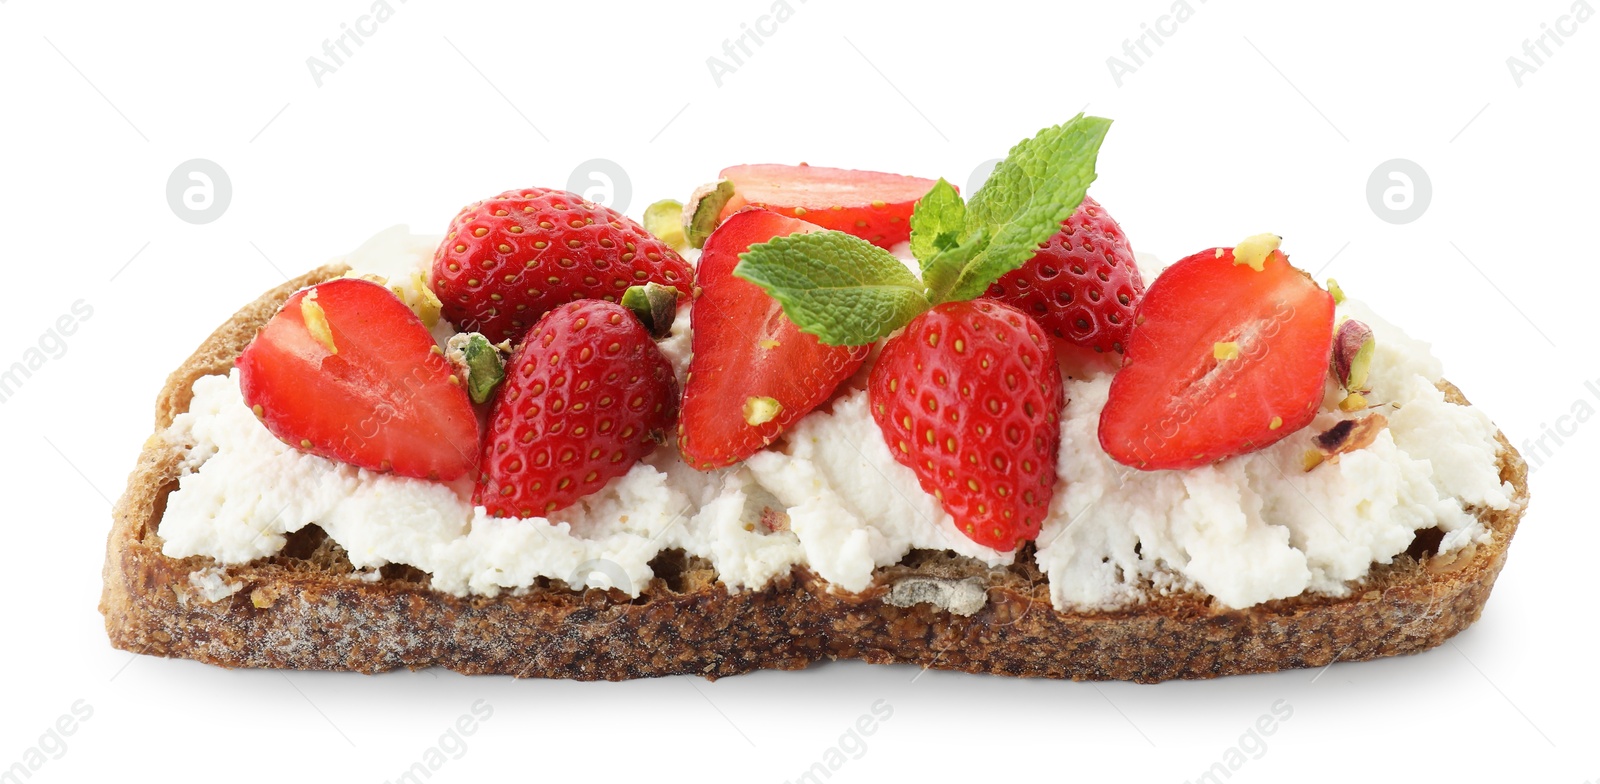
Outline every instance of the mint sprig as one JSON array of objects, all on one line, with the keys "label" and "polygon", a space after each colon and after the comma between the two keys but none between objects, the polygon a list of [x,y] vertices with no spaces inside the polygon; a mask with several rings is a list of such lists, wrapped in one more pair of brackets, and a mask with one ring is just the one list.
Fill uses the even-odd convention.
[{"label": "mint sprig", "polygon": [[1095,163],[1111,121],[1081,114],[1064,124],[1049,128],[1016,145],[967,204],[950,184],[942,179],[918,203],[911,219],[911,249],[921,268],[920,280],[890,253],[856,237],[832,230],[786,236],[749,247],[733,274],[760,286],[783,306],[784,312],[801,330],[830,345],[867,345],[892,333],[935,304],[977,298],[999,277],[1022,266],[1080,205],[1096,176]]},{"label": "mint sprig", "polygon": [[1037,136],[1016,145],[972,198],[965,217],[968,230],[984,229],[989,239],[973,238],[984,245],[963,263],[950,290],[933,292],[935,301],[965,300],[979,296],[999,277],[1022,266],[1080,205],[1096,175],[1096,156],[1111,123],[1107,119],[1079,115],[1068,123],[1043,130]]}]

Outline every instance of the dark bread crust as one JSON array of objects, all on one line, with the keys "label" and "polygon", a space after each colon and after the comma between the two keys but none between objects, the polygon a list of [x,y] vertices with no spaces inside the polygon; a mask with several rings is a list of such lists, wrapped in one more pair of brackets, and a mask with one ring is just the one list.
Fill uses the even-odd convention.
[{"label": "dark bread crust", "polygon": [[[1528,500],[1526,464],[1501,435],[1500,476],[1517,490],[1512,509],[1474,509],[1493,537],[1457,554],[1433,557],[1420,545],[1370,574],[1347,598],[1303,596],[1238,611],[1219,609],[1195,595],[1159,596],[1128,610],[1092,614],[1058,613],[1051,605],[1045,580],[1026,550],[1014,566],[995,570],[956,556],[919,552],[881,571],[864,594],[838,594],[803,567],[757,591],[729,592],[702,561],[662,556],[655,580],[634,600],[619,592],[569,590],[559,583],[541,584],[518,596],[458,598],[430,589],[425,574],[390,566],[376,583],[356,579],[335,544],[310,537],[276,557],[226,569],[226,581],[243,587],[222,601],[208,602],[190,586],[189,574],[216,564],[203,557],[175,559],[163,555],[156,528],[176,481],[179,455],[158,437],[149,440],[114,512],[100,606],[112,645],[133,652],[192,659],[224,666],[379,672],[396,668],[440,666],[464,673],[607,680],[687,674],[713,678],[764,669],[801,669],[818,660],[849,658],[973,672],[1056,678],[1154,681],[1270,671],[1420,652],[1439,645],[1479,619]],[[195,379],[225,372],[258,329],[296,289],[341,274],[340,267],[325,267],[267,293],[220,327],[168,381],[157,404],[157,432],[189,406]],[[977,579],[987,586],[988,602],[970,618],[926,604],[898,607],[886,602],[891,587],[903,579]],[[1464,404],[1458,389],[1444,383],[1449,399]]]}]

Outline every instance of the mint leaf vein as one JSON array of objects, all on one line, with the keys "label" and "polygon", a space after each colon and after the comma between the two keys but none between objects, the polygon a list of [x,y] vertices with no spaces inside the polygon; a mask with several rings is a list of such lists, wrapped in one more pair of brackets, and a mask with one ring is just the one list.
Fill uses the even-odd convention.
[{"label": "mint leaf vein", "polygon": [[779,237],[751,247],[742,255],[732,274],[759,286],[780,303],[786,316],[802,330],[829,345],[867,345],[882,339],[930,307],[922,284],[897,257],[861,239],[838,231],[820,231]]}]

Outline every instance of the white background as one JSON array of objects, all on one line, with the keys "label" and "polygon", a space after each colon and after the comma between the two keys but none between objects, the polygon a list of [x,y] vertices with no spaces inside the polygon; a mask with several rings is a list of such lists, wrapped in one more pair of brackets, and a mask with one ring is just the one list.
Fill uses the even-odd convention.
[{"label": "white background", "polygon": [[[431,781],[625,779],[783,782],[799,776],[881,698],[894,713],[832,779],[1188,780],[1200,775],[1281,699],[1294,713],[1230,781],[1443,780],[1600,781],[1596,736],[1595,485],[1600,423],[1560,417],[1600,409],[1600,358],[1595,350],[1596,75],[1600,73],[1600,22],[1579,23],[1541,65],[1522,53],[1571,3],[1283,4],[1193,0],[1193,13],[1136,64],[1122,46],[1171,11],[1170,0],[1086,4],[792,2],[795,13],[717,85],[706,61],[770,9],[771,0],[644,4],[394,1],[394,14],[318,87],[305,61],[369,10],[370,0],[290,4],[0,2],[0,224],[7,275],[0,326],[0,367],[18,360],[80,299],[94,314],[0,410],[7,533],[0,557],[1,770],[18,761],[78,699],[94,712],[32,781],[87,781],[157,769],[176,780],[394,779],[480,698],[495,713]],[[1083,109],[1115,120],[1092,192],[1124,226],[1135,248],[1169,260],[1265,230],[1281,234],[1290,255],[1433,344],[1452,378],[1533,458],[1533,440],[1558,425],[1570,435],[1545,441],[1529,511],[1482,622],[1428,655],[1303,672],[1151,686],[1036,682],[844,663],[709,682],[678,678],[620,684],[526,682],[429,672],[381,676],[230,671],[111,650],[96,608],[109,508],[151,427],[151,403],[165,376],[219,323],[262,291],[397,222],[438,233],[461,204],[514,186],[566,186],[581,161],[606,158],[625,170],[635,217],[655,198],[680,197],[728,164],[801,161],[945,177],[960,185],[1016,141]],[[189,158],[214,160],[230,175],[233,197],[222,218],[204,226],[180,222],[165,197],[168,175]],[[1431,177],[1432,199],[1421,219],[1401,226],[1379,220],[1366,195],[1369,174],[1394,157],[1417,162]],[[1506,62],[1515,54],[1535,69],[1516,84]],[[1106,63],[1115,54],[1134,68],[1117,85]]]}]

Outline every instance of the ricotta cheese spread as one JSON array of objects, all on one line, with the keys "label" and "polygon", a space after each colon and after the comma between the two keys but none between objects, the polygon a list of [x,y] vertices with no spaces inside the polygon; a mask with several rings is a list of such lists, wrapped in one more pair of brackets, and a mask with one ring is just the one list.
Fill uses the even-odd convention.
[{"label": "ricotta cheese spread", "polygon": [[[762,450],[740,466],[705,473],[691,469],[668,444],[600,491],[547,518],[496,519],[471,504],[471,480],[449,484],[379,474],[300,452],[274,438],[244,404],[236,374],[200,378],[189,411],[177,417],[164,436],[184,452],[178,489],[171,494],[159,530],[168,556],[206,555],[223,564],[243,563],[280,552],[291,533],[315,523],[344,548],[360,577],[386,564],[406,564],[431,573],[433,587],[459,596],[524,590],[541,577],[636,595],[653,576],[650,563],[661,551],[676,548],[709,560],[730,590],[758,588],[804,564],[838,590],[858,592],[871,585],[875,569],[896,563],[913,549],[949,550],[996,567],[1014,558],[966,539],[911,471],[894,460],[868,410],[867,392],[855,385],[795,425],[779,449]],[[1317,423],[1270,448],[1191,471],[1140,472],[1113,462],[1099,447],[1095,428],[1111,382],[1106,370],[1068,377],[1057,493],[1035,554],[1057,610],[1094,610],[1127,606],[1155,591],[1200,590],[1235,608],[1308,592],[1342,596],[1351,581],[1406,549],[1418,529],[1444,530],[1443,552],[1457,549],[1487,534],[1465,506],[1508,508],[1512,493],[1498,478],[1496,428],[1479,410],[1447,403],[1435,385],[1441,371],[1427,348],[1349,300],[1338,310],[1367,323],[1377,335],[1370,399],[1391,421],[1372,445],[1305,473],[1298,462],[1313,435],[1340,418],[1333,383]],[[360,273],[383,275],[394,285],[419,285],[437,241],[395,226],[342,260]],[[690,353],[690,325],[686,308],[660,346],[683,379]],[[221,592],[221,575],[207,575],[203,588]],[[443,344],[453,333],[442,320],[434,335]],[[1143,257],[1147,283],[1157,270]]]}]

